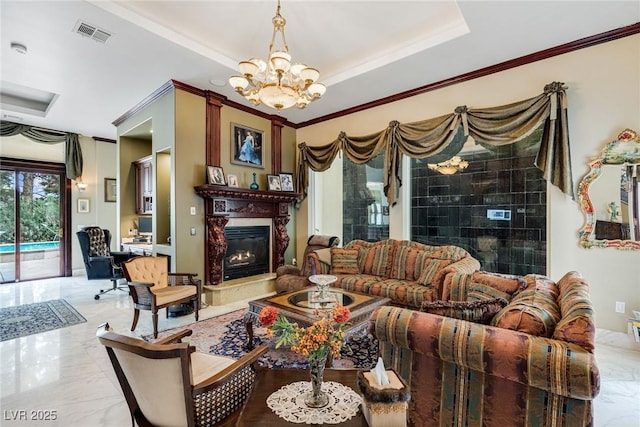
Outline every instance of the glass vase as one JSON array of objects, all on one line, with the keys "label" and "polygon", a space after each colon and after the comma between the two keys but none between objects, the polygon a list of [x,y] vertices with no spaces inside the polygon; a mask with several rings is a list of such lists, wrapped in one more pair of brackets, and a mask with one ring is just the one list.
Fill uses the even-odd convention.
[{"label": "glass vase", "polygon": [[259,188],[259,186],[256,181],[256,173],[253,173],[253,181],[250,185],[250,189],[254,190],[258,190]]},{"label": "glass vase", "polygon": [[304,403],[309,407],[314,408],[318,408],[326,406],[329,400],[328,395],[322,391],[322,385],[325,366],[326,364],[327,356],[321,358],[317,358],[313,360],[309,360],[311,385],[312,389],[304,396]]}]

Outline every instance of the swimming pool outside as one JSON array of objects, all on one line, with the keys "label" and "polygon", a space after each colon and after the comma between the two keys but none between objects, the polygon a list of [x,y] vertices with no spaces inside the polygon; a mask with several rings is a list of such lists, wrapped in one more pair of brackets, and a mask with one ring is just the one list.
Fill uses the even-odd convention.
[{"label": "swimming pool outside", "polygon": [[[20,248],[21,252],[52,249],[59,249],[60,241],[50,241],[48,242],[41,242],[21,243]],[[6,253],[15,252],[15,244],[0,244],[0,253]]]}]

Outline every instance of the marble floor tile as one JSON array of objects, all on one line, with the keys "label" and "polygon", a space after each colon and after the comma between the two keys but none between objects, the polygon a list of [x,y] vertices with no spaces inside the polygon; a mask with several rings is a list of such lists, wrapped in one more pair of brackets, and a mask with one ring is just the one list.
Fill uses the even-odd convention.
[{"label": "marble floor tile", "polygon": [[[152,333],[151,312],[142,311],[136,331],[130,332],[133,311],[130,298],[124,292],[110,292],[97,301],[93,297],[98,289],[111,286],[109,281],[88,281],[82,276],[68,277],[0,285],[0,307],[11,306],[54,299],[65,299],[87,319],[85,323],[0,343],[0,426],[128,427],[131,422],[124,398],[106,353],[95,337],[96,327],[107,321],[117,332],[137,337]],[[595,427],[640,427],[640,346],[627,334],[598,330],[597,336],[596,357],[601,375],[601,391],[595,402]],[[247,307],[247,300],[227,305],[203,307],[200,320]],[[194,322],[194,315],[166,319],[162,314],[159,318],[159,330],[181,326]],[[50,415],[55,412],[56,419],[47,421],[32,420],[31,415]]]}]

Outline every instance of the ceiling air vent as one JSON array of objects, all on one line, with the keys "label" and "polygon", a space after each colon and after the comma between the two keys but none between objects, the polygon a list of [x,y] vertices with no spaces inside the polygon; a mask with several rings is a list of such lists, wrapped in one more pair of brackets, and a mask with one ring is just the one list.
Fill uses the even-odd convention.
[{"label": "ceiling air vent", "polygon": [[78,20],[73,30],[76,33],[84,37],[87,37],[97,42],[104,43],[112,36],[112,33],[106,31],[86,22]]}]

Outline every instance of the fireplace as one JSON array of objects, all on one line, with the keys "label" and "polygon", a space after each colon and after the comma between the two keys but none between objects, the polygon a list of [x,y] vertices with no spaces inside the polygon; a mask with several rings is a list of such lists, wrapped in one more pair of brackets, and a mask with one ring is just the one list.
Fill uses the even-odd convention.
[{"label": "fireplace", "polygon": [[[227,224],[230,219],[269,219],[270,226],[259,225],[267,228],[267,238],[260,247],[265,249],[267,266],[263,273],[275,272],[278,267],[284,264],[284,254],[289,244],[289,238],[286,227],[289,220],[289,204],[300,200],[301,195],[297,193],[277,191],[266,191],[227,187],[211,184],[194,187],[197,194],[205,199],[205,232],[206,236],[205,247],[205,285],[217,285],[227,280],[226,263],[227,254],[232,250],[227,240]],[[243,274],[238,277],[245,277],[250,274]],[[245,266],[235,270],[244,270]],[[231,228],[239,224],[231,224]],[[251,275],[261,273],[252,272]]]},{"label": "fireplace", "polygon": [[270,227],[266,226],[246,226],[240,227],[230,226],[224,228],[224,235],[228,245],[224,259],[223,275],[224,280],[228,280],[262,274],[269,272],[270,258]]}]

